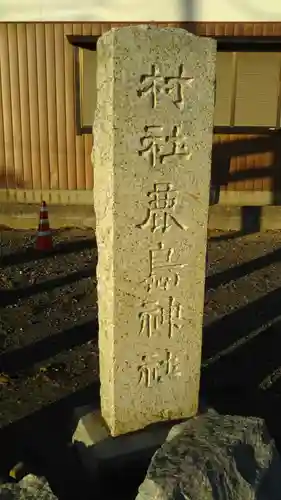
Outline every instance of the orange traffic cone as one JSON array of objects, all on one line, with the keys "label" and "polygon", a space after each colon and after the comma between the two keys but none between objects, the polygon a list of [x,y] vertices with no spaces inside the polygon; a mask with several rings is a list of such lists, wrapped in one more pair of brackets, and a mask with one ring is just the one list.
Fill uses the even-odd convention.
[{"label": "orange traffic cone", "polygon": [[42,251],[47,251],[52,249],[53,247],[52,238],[52,234],[49,225],[48,215],[48,211],[47,206],[45,201],[43,201],[40,210],[40,217],[37,235],[36,245],[36,249]]}]

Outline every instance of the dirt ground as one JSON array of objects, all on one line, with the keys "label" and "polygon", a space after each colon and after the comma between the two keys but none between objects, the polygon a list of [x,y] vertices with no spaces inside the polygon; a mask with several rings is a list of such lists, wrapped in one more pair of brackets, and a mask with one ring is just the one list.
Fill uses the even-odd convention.
[{"label": "dirt ground", "polygon": [[46,405],[84,387],[97,378],[97,313],[95,281],[96,250],[92,233],[74,230],[56,233],[54,239],[55,252],[51,256],[39,255],[34,251],[34,233],[2,231],[2,250],[0,280],[0,373],[0,425],[3,426],[33,412]]},{"label": "dirt ground", "polygon": [[[74,406],[89,403],[98,404],[97,312],[95,270],[97,255],[93,233],[89,231],[65,230],[54,234],[54,252],[50,255],[38,254],[34,249],[35,233],[29,232],[2,230],[1,235],[0,280],[0,422],[0,444],[5,453],[0,455],[0,473],[5,474],[14,461],[26,453],[34,453],[60,471],[58,482],[69,476],[74,465],[65,450],[71,436],[71,425],[67,427]],[[279,442],[281,435],[278,424],[281,412],[281,233],[271,233],[242,236],[235,234],[228,236],[213,232],[209,240],[209,257],[204,324],[201,396],[218,409],[232,413],[257,414],[266,417],[272,432]]]}]

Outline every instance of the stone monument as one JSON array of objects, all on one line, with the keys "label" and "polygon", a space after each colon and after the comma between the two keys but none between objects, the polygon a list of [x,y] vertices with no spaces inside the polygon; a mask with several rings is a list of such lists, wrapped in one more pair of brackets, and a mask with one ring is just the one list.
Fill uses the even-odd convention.
[{"label": "stone monument", "polygon": [[115,29],[102,36],[98,41],[97,104],[94,127],[94,201],[96,216],[96,235],[99,254],[97,272],[98,286],[101,413],[113,437],[140,429],[152,423],[192,416],[197,413],[200,373],[206,246],[213,122],[216,42],[210,39],[197,37],[184,30],[139,25]]}]

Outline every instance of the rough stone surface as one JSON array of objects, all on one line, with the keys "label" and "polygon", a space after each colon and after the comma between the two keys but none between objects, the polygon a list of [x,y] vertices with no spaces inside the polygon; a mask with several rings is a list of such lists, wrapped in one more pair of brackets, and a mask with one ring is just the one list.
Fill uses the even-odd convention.
[{"label": "rough stone surface", "polygon": [[281,462],[274,442],[270,437],[262,419],[252,417],[230,416],[220,415],[211,409],[207,413],[191,419],[184,423],[176,426],[171,430],[164,445],[156,452],[152,460],[145,479],[135,500],[281,500]]},{"label": "rough stone surface", "polygon": [[213,40],[195,37],[184,30],[143,26],[132,26],[109,31],[98,41],[97,102],[94,129],[94,197],[96,217],[96,232],[99,254],[97,273],[98,282],[100,368],[102,414],[113,436],[140,429],[153,422],[193,415],[197,412],[201,348],[202,315],[204,287],[206,241],[212,138],[216,44]]},{"label": "rough stone surface", "polygon": [[57,498],[53,493],[48,483],[45,478],[41,478],[32,474],[29,474],[17,483],[6,483],[0,485],[0,500],[56,500]]}]

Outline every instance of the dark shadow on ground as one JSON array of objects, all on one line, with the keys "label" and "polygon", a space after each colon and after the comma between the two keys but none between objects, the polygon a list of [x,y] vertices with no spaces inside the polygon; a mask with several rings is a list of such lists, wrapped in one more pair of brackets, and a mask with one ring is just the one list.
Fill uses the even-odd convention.
[{"label": "dark shadow on ground", "polygon": [[[281,405],[281,287],[205,326],[203,332],[203,358],[201,374],[201,398],[205,400],[208,405],[223,413],[261,417],[265,419],[270,432],[281,453],[281,431],[280,427]],[[206,282],[206,290],[213,290],[263,269],[272,264],[280,262],[281,258],[281,248],[252,260],[207,277]],[[231,240],[260,230],[260,207],[245,207],[242,211],[242,230],[210,239],[214,242],[219,242],[225,240]],[[276,137],[273,140],[277,152],[270,173],[273,177],[273,189],[280,193],[280,138]],[[230,158],[234,152],[228,144],[221,146],[221,152]],[[246,152],[248,147],[255,147],[256,141],[236,144]],[[225,164],[224,176],[225,182],[230,182],[229,164]],[[268,150],[268,138],[260,141],[260,146],[264,145],[264,151]],[[272,204],[279,204],[276,197]],[[223,186],[222,177],[218,183]],[[217,167],[218,175],[220,166],[218,162]],[[248,174],[244,173],[244,180]]]},{"label": "dark shadow on ground", "polygon": [[213,275],[207,276],[206,281],[206,287],[213,290],[230,282],[230,281],[237,280],[254,272],[262,269],[270,265],[281,261],[281,248],[273,251],[262,256],[226,270]]},{"label": "dark shadow on ground", "polygon": [[230,231],[230,232],[218,236],[214,236],[210,238],[210,241],[216,242],[233,240],[239,238],[246,235],[245,234],[243,231]]},{"label": "dark shadow on ground", "polygon": [[1,256],[0,261],[0,267],[4,267],[13,265],[24,264],[26,263],[44,259],[57,255],[64,255],[72,253],[78,253],[84,250],[96,248],[96,241],[94,237],[92,238],[87,238],[71,240],[66,241],[56,244],[52,251],[46,252],[39,251],[31,247],[27,248],[21,252],[12,253],[8,255]]},{"label": "dark shadow on ground", "polygon": [[55,288],[65,286],[89,277],[94,276],[95,272],[95,265],[88,265],[88,266],[78,271],[73,272],[66,275],[46,280],[41,282],[26,286],[12,289],[0,289],[0,307],[4,307],[13,304],[20,299],[26,299],[36,294],[53,290]]},{"label": "dark shadow on ground", "polygon": [[[41,467],[41,473],[46,476],[59,499],[64,500],[82,498],[86,500],[95,497],[95,491],[81,467],[70,445],[73,428],[73,411],[75,407],[89,404],[99,407],[99,382],[92,383],[96,375],[94,373],[90,379],[91,385],[72,394],[48,406],[48,402],[44,400],[42,409],[5,427],[0,429],[0,448],[6,452],[0,454],[0,476],[6,478],[9,470],[16,463],[21,460],[30,464],[36,472]],[[44,338],[20,348],[8,350],[0,354],[0,373],[10,376],[12,383],[11,391],[14,396],[15,400],[23,395],[17,393],[16,378],[24,379],[30,375],[29,371],[33,369],[35,364],[51,359],[61,352],[68,352],[97,338],[97,323],[95,303],[96,299],[93,293],[93,308],[87,311],[86,317],[82,311],[78,322],[79,312],[73,326],[56,333],[46,334],[46,328],[44,323],[32,325],[31,329],[43,329]],[[92,264],[87,263],[88,258],[81,258],[81,269],[53,278],[46,279],[38,283],[17,288],[0,290],[0,309],[15,303],[18,299],[23,299],[23,308],[26,299],[43,292],[49,293],[55,288],[69,285],[92,276],[95,283],[95,253],[94,251]],[[36,266],[36,260],[95,248],[95,240],[90,238],[74,240],[68,240],[55,246],[54,252],[45,254],[28,247],[25,251],[3,256],[1,262],[0,267],[21,264],[29,262]],[[62,314],[62,320],[67,320],[67,311],[63,309]],[[32,394],[24,394],[25,398],[32,400]],[[41,315],[41,323],[45,315]],[[19,416],[21,411],[19,407]]]},{"label": "dark shadow on ground", "polygon": [[89,404],[94,410],[100,408],[99,389],[99,383],[95,383],[26,418],[0,430],[0,444],[5,453],[0,454],[0,469],[3,479],[7,479],[8,472],[15,463],[23,460],[29,464],[31,471],[43,474],[49,482],[52,489],[60,500],[75,500],[79,499],[88,500],[109,500],[113,498],[125,500],[134,500],[138,487],[143,480],[153,453],[148,457],[130,456],[125,464],[115,460],[99,470],[98,481],[94,482],[92,477],[87,474],[73,448],[70,444],[74,427],[73,412],[75,408]]},{"label": "dark shadow on ground", "polygon": [[74,326],[61,332],[44,338],[34,343],[28,345],[24,347],[5,352],[0,355],[0,371],[13,377],[15,375],[22,378],[23,374],[20,372],[30,369],[35,364],[46,360],[49,358],[53,357],[63,351],[70,350],[87,342],[94,339],[97,339],[98,329],[96,314],[93,313],[93,318],[84,322],[80,322]]},{"label": "dark shadow on ground", "polygon": [[[253,334],[263,327],[265,329],[267,324],[271,324],[272,322],[280,317],[281,289],[277,289],[237,310],[220,318],[204,328],[203,343],[203,362],[232,346],[236,343],[245,340],[245,347],[238,348],[233,352],[239,352],[241,357],[244,348],[245,350],[250,341],[252,342],[250,351],[254,352],[252,344],[258,340],[251,340]],[[277,356],[280,363],[281,361],[281,354],[279,349],[273,353],[271,350],[278,347],[273,345],[280,340],[280,348],[281,346],[281,335],[278,336],[280,328],[277,323],[274,327],[275,334],[270,335],[265,335],[259,334],[257,338],[264,337],[264,341],[268,342],[270,347],[270,359]],[[251,365],[251,370],[255,364],[255,370],[262,370],[262,364],[254,363],[255,359],[253,355],[253,361]],[[250,373],[248,373],[246,380],[249,381]],[[264,348],[259,352],[265,353]],[[239,372],[241,372],[241,366],[239,366]],[[238,370],[234,369],[235,375]],[[274,335],[274,343],[272,336]],[[267,361],[263,358],[263,362]]]},{"label": "dark shadow on ground", "polygon": [[[265,418],[270,431],[281,452],[281,432],[280,428],[281,402],[281,320],[280,312],[281,296],[281,289],[277,289],[239,309],[205,326],[203,334],[203,344],[201,380],[201,396],[205,398],[209,405],[224,413],[248,415],[255,415]],[[261,258],[261,260],[257,259],[259,268],[267,265],[273,259],[280,260],[280,250]],[[222,284],[229,276],[230,271],[235,275],[235,268],[227,272],[223,278],[223,272],[215,285]],[[254,269],[257,263],[253,262],[247,263],[248,269]],[[241,266],[238,266],[238,278],[241,273]],[[243,268],[246,276],[247,268]],[[216,276],[210,278],[216,279]]]},{"label": "dark shadow on ground", "polygon": [[46,476],[53,490],[60,500],[68,500],[82,498],[86,500],[96,498],[93,486],[83,470],[79,461],[70,446],[73,427],[73,409],[80,405],[90,404],[99,408],[99,383],[94,383],[53,404],[35,413],[0,430],[0,447],[6,452],[0,454],[0,468],[2,477],[7,478],[9,469],[19,461],[23,460],[31,464],[31,468],[36,471],[40,468],[40,472]]}]

